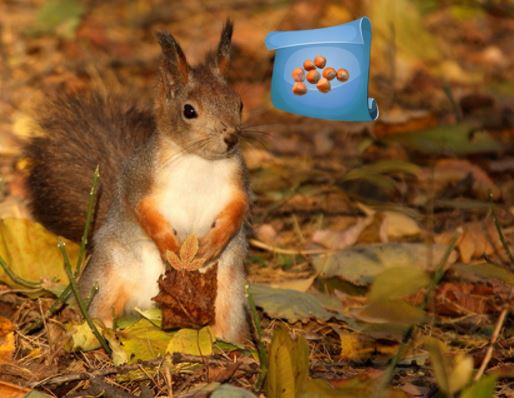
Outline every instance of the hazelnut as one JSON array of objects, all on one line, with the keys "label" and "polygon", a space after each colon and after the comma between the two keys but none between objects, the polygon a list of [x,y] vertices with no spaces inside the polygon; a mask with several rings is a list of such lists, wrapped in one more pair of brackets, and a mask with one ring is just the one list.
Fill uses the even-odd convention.
[{"label": "hazelnut", "polygon": [[307,81],[308,81],[313,84],[317,83],[319,81],[320,77],[320,75],[318,71],[314,70],[310,70],[307,74],[306,77]]},{"label": "hazelnut", "polygon": [[317,88],[320,92],[325,93],[329,92],[331,88],[330,82],[326,78],[322,78],[318,81],[317,86]]},{"label": "hazelnut", "polygon": [[292,76],[294,81],[299,82],[300,82],[304,81],[305,75],[304,71],[302,68],[298,67],[292,71]]},{"label": "hazelnut", "polygon": [[337,79],[340,81],[344,82],[348,80],[349,78],[349,73],[346,69],[342,68],[341,68],[337,70],[336,75]]},{"label": "hazelnut", "polygon": [[331,67],[326,67],[328,68],[324,69],[322,74],[324,78],[328,79],[326,80],[331,80],[335,78],[336,76],[336,71],[335,69]]},{"label": "hazelnut", "polygon": [[303,64],[304,69],[310,71],[310,70],[314,70],[316,67],[312,61],[310,60],[305,60]]},{"label": "hazelnut", "polygon": [[306,94],[307,90],[307,89],[306,85],[302,82],[295,82],[293,86],[292,90],[295,95],[302,95]]},{"label": "hazelnut", "polygon": [[315,66],[321,69],[325,67],[326,63],[326,58],[320,55],[318,55],[314,58],[314,62]]}]

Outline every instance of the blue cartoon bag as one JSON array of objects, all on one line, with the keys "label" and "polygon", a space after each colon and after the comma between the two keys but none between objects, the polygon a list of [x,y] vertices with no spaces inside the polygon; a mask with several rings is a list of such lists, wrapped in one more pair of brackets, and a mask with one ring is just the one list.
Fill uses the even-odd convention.
[{"label": "blue cartoon bag", "polygon": [[371,35],[371,25],[367,16],[357,20],[333,27],[309,30],[272,32],[267,35],[265,42],[268,49],[276,50],[272,80],[272,102],[275,107],[287,112],[322,119],[352,121],[374,121],[379,115],[378,107],[374,98],[368,98],[368,87]]}]

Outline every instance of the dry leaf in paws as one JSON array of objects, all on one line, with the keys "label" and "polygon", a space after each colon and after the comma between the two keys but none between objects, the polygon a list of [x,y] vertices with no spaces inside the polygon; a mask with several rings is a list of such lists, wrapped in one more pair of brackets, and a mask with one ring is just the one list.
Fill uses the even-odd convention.
[{"label": "dry leaf in paws", "polygon": [[179,257],[173,252],[167,250],[166,255],[167,260],[171,267],[177,270],[197,270],[202,267],[204,263],[203,259],[199,258],[195,259],[198,252],[199,248],[198,238],[194,235],[189,235],[183,242],[179,251]]},{"label": "dry leaf in paws", "polygon": [[162,310],[162,329],[190,327],[188,328],[199,328],[213,323],[215,314],[215,301],[217,289],[217,263],[201,270],[191,270],[170,268],[160,278],[158,282],[160,293],[152,299],[159,304]]}]

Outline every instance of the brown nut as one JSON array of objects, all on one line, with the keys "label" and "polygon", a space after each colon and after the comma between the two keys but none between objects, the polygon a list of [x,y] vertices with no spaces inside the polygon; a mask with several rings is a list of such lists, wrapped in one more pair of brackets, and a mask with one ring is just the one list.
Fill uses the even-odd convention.
[{"label": "brown nut", "polygon": [[317,86],[317,88],[320,92],[325,93],[329,92],[331,88],[330,82],[326,78],[322,78],[318,81]]},{"label": "brown nut", "polygon": [[312,70],[316,69],[316,67],[312,61],[310,60],[305,60],[303,64],[304,69],[309,71]]},{"label": "brown nut", "polygon": [[295,95],[303,95],[307,93],[307,89],[306,85],[302,82],[295,82],[293,86],[292,90]]},{"label": "brown nut", "polygon": [[320,55],[317,55],[314,59],[314,65],[317,67],[321,69],[325,67],[326,63],[326,58]]},{"label": "brown nut", "polygon": [[335,69],[331,67],[328,67],[324,69],[322,74],[324,78],[328,79],[326,80],[331,80],[335,78],[336,76],[336,71]]},{"label": "brown nut", "polygon": [[292,71],[292,76],[294,81],[299,82],[300,82],[304,81],[305,75],[304,71],[302,68],[298,67]]},{"label": "brown nut", "polygon": [[348,80],[349,78],[349,73],[346,69],[342,68],[341,68],[337,70],[336,75],[337,79],[340,81],[344,82]]},{"label": "brown nut", "polygon": [[308,81],[313,84],[317,83],[319,81],[320,77],[320,75],[318,71],[314,70],[310,70],[307,74],[306,77],[307,81]]}]

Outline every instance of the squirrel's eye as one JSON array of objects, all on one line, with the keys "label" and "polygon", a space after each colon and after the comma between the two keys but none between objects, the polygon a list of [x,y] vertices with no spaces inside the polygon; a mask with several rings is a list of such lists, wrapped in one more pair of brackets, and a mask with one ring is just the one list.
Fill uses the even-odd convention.
[{"label": "squirrel's eye", "polygon": [[195,109],[192,105],[188,104],[185,104],[184,107],[183,113],[185,118],[189,119],[196,118],[198,115]]}]

